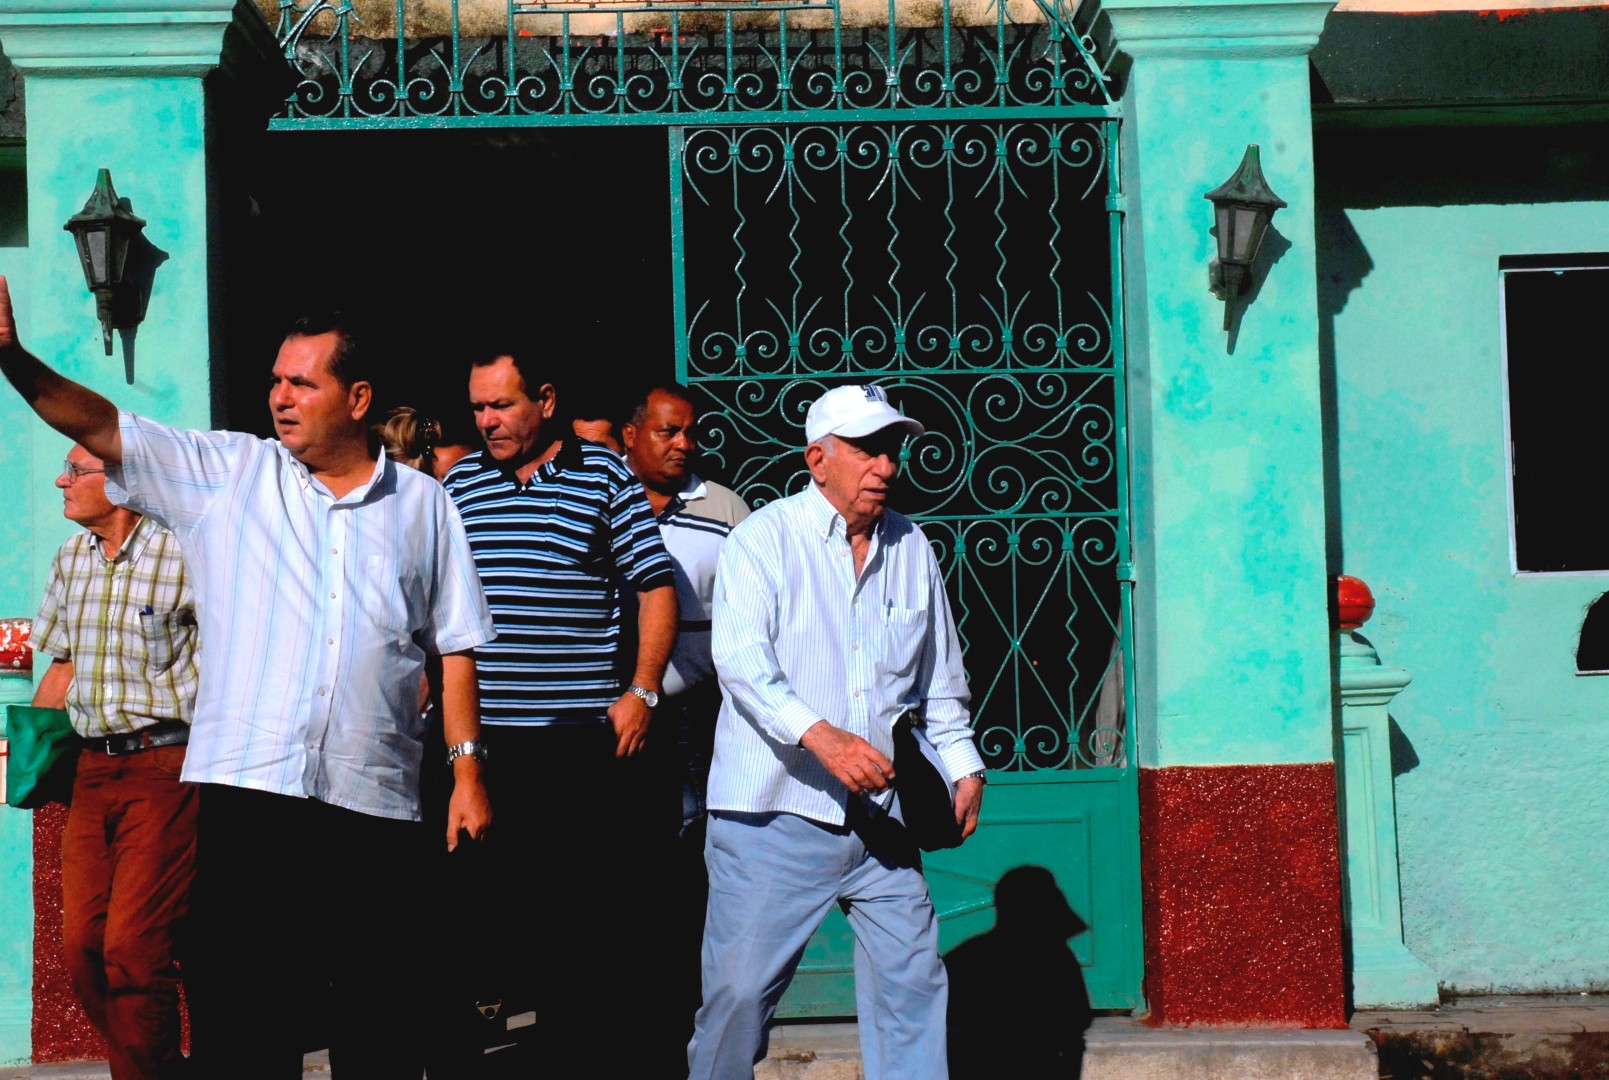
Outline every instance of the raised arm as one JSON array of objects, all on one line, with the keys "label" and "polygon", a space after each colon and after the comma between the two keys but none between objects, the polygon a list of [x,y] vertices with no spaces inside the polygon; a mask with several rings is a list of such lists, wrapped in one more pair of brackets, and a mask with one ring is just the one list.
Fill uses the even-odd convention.
[{"label": "raised arm", "polygon": [[30,407],[50,426],[80,445],[111,467],[121,464],[121,440],[116,406],[101,395],[60,375],[23,348],[19,342],[8,284],[0,275],[0,369]]}]

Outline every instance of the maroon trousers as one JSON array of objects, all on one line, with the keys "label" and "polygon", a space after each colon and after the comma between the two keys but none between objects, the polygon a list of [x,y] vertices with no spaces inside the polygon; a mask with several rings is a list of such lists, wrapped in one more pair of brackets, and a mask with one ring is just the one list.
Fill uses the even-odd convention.
[{"label": "maroon trousers", "polygon": [[179,973],[176,963],[176,935],[188,908],[195,863],[197,796],[195,786],[178,781],[186,747],[169,745],[116,757],[81,749],[62,849],[63,937],[66,968],[91,1021],[107,1037],[112,1080],[167,1080],[183,1062],[180,1058]]}]

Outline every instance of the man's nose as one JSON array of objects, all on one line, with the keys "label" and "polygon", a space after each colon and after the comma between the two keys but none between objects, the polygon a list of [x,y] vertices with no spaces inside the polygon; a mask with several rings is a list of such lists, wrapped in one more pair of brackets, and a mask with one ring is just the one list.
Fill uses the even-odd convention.
[{"label": "man's nose", "polygon": [[58,475],[53,483],[60,489],[64,489],[70,485],[71,481],[68,468],[64,468]]},{"label": "man's nose", "polygon": [[672,439],[672,448],[686,452],[690,452],[696,448],[696,442],[693,436],[690,432],[684,430],[676,434]]},{"label": "man's nose", "polygon": [[886,452],[878,455],[874,462],[874,466],[881,475],[890,478],[897,474],[899,467],[899,456],[897,452],[891,454]]}]

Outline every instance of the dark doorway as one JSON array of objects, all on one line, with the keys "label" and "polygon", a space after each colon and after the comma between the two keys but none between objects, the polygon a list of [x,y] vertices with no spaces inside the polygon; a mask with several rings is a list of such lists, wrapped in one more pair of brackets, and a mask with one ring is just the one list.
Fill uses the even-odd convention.
[{"label": "dark doorway", "polygon": [[269,436],[265,398],[272,359],[289,321],[306,310],[333,306],[362,312],[396,364],[383,392],[393,404],[414,404],[449,424],[466,420],[465,353],[471,342],[490,334],[538,346],[555,357],[555,383],[672,376],[674,370],[667,149],[661,128],[267,133],[219,170],[225,208],[215,310],[224,313],[216,351],[221,377],[214,423]]}]

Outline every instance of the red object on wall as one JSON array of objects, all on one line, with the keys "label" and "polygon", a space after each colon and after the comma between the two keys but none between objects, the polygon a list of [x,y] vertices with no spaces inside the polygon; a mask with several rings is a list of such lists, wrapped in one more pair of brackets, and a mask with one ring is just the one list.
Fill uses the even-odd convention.
[{"label": "red object on wall", "polygon": [[61,870],[60,846],[68,812],[65,804],[54,802],[33,811],[34,899],[34,956],[32,1037],[34,1061],[43,1063],[107,1058],[105,1039],[94,1029],[73,990],[64,963],[62,951]]},{"label": "red object on wall", "polygon": [[1332,763],[1142,769],[1140,776],[1142,879],[1146,940],[1146,990],[1153,1023],[1342,1028],[1346,1027],[1342,932],[1342,904],[1335,773]]},{"label": "red object on wall", "polygon": [[1342,574],[1337,577],[1335,585],[1337,628],[1345,630],[1353,630],[1358,628],[1371,617],[1375,607],[1375,600],[1369,587],[1364,581],[1354,576]]}]

